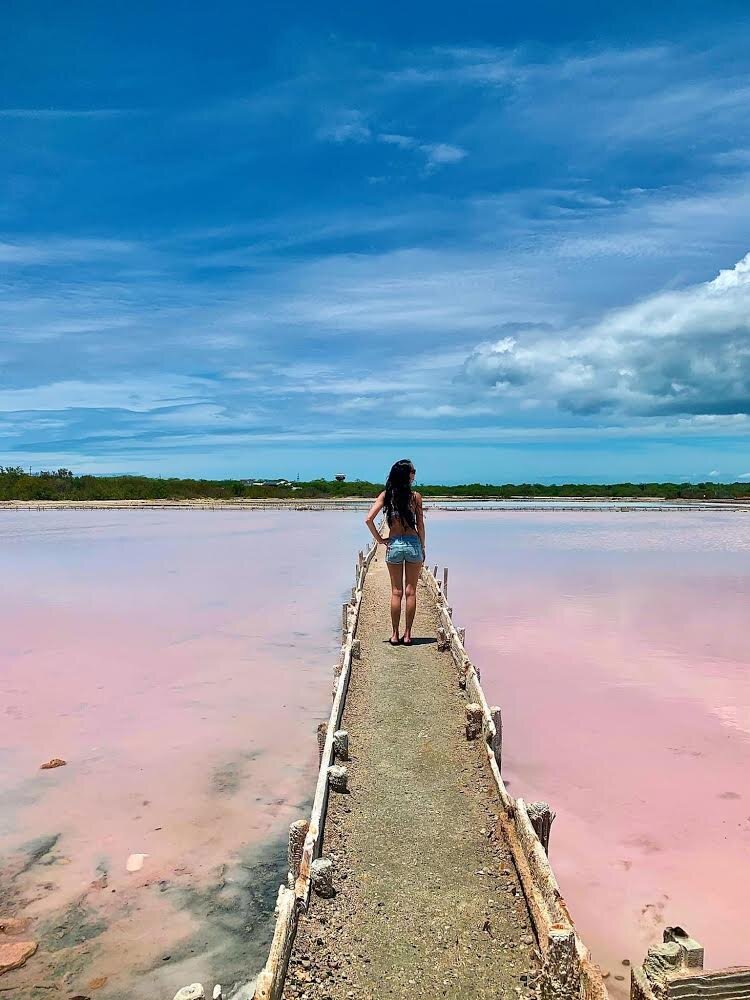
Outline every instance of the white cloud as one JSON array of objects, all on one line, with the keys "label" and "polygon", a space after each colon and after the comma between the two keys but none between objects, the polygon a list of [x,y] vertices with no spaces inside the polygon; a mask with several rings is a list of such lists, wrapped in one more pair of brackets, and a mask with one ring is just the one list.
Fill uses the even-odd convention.
[{"label": "white cloud", "polygon": [[366,124],[363,114],[358,111],[340,112],[337,122],[320,129],[318,134],[320,138],[341,143],[351,141],[359,143],[375,142],[396,147],[402,150],[418,152],[424,156],[427,169],[432,170],[444,165],[458,163],[467,156],[466,150],[458,146],[444,142],[432,143],[422,141],[410,135],[398,133],[377,131]]},{"label": "white cloud", "polygon": [[713,158],[714,162],[720,166],[746,168],[750,167],[750,149],[746,148],[738,148],[714,154]]},{"label": "white cloud", "polygon": [[403,149],[412,149],[417,147],[418,143],[413,137],[401,134],[387,133],[381,133],[377,135],[378,141],[383,143],[397,146]]},{"label": "white cloud", "polygon": [[438,143],[436,144],[424,144],[419,147],[425,154],[429,163],[433,166],[443,164],[456,163],[463,159],[467,154],[465,150],[457,146],[444,143]]},{"label": "white cloud", "polygon": [[720,415],[750,413],[750,253],[733,268],[721,271],[714,280],[678,291],[663,292],[628,307],[609,312],[599,322],[557,332],[526,330],[477,347],[466,360],[461,378],[484,387],[494,395],[516,401],[532,399],[548,401],[567,413],[586,415],[611,412],[641,416],[659,414]]},{"label": "white cloud", "polygon": [[103,257],[112,258],[133,253],[139,245],[131,241],[112,239],[69,239],[49,238],[42,241],[26,242],[20,243],[0,242],[0,263],[21,266],[45,264],[59,264],[99,260]]},{"label": "white cloud", "polygon": [[202,380],[181,376],[139,376],[129,379],[89,382],[78,380],[60,381],[32,387],[0,390],[0,412],[9,413],[20,411],[62,411],[72,409],[119,409],[137,412],[148,412],[176,403],[190,400],[201,401],[207,385]]},{"label": "white cloud", "polygon": [[320,129],[318,134],[320,138],[340,143],[353,141],[358,142],[368,142],[372,137],[372,131],[366,123],[365,116],[359,110],[348,110],[339,112],[334,122]]},{"label": "white cloud", "polygon": [[0,108],[0,118],[17,119],[57,120],[72,119],[103,119],[123,116],[138,113],[133,109],[104,108],[98,109],[41,108]]}]

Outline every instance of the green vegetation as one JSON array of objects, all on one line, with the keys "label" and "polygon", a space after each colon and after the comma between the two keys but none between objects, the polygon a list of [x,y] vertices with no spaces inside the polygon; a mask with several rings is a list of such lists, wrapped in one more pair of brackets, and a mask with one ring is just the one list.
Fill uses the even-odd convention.
[{"label": "green vegetation", "polygon": [[[95,500],[265,499],[313,499],[317,498],[374,497],[381,491],[382,484],[362,481],[340,482],[324,479],[289,484],[270,481],[263,485],[243,480],[210,480],[124,476],[101,477],[88,475],[77,476],[65,469],[31,475],[19,467],[0,467],[0,500],[45,500],[72,501]],[[579,484],[554,485],[528,484],[493,485],[476,483],[457,486],[420,485],[419,490],[426,496],[476,497],[490,499],[522,496],[549,497],[704,499],[750,499],[750,483],[708,483],[626,483],[599,485]]]}]

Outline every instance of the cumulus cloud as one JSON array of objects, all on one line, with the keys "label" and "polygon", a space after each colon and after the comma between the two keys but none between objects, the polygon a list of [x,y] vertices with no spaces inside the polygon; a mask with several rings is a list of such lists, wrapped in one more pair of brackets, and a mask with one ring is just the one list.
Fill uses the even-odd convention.
[{"label": "cumulus cloud", "polygon": [[486,387],[493,394],[524,403],[535,400],[550,403],[565,412],[578,415],[617,413],[631,416],[750,414],[750,253],[730,269],[721,271],[714,280],[681,290],[659,293],[628,307],[609,312],[598,323],[552,333],[547,330],[525,330],[479,346],[467,357],[459,378]]}]

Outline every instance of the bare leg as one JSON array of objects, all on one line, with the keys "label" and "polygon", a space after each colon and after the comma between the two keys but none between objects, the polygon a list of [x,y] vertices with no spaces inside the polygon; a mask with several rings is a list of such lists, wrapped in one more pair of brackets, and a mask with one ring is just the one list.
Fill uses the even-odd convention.
[{"label": "bare leg", "polygon": [[405,628],[403,639],[405,644],[411,643],[411,632],[416,610],[417,601],[416,598],[416,590],[422,563],[410,563],[408,562],[404,564],[405,570],[405,593],[406,597]]},{"label": "bare leg", "polygon": [[391,589],[390,608],[392,627],[392,641],[398,641],[399,637],[398,633],[400,621],[403,592],[403,580],[404,564],[400,563],[396,564],[387,563],[391,584]]}]

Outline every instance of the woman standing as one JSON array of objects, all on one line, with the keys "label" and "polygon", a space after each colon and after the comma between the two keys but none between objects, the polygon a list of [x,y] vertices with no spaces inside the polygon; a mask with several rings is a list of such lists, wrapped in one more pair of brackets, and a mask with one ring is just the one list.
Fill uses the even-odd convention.
[{"label": "woman standing", "polygon": [[[422,565],[425,559],[425,535],[422,496],[412,489],[416,471],[411,461],[405,459],[397,462],[391,468],[384,491],[380,493],[367,515],[365,522],[376,541],[387,546],[386,562],[389,570],[391,585],[390,607],[392,626],[391,645],[412,645],[411,632],[416,610],[416,587]],[[388,539],[381,536],[375,526],[375,519],[383,508],[389,528]],[[403,636],[399,638],[399,628],[403,595],[406,594],[405,625]]]}]

